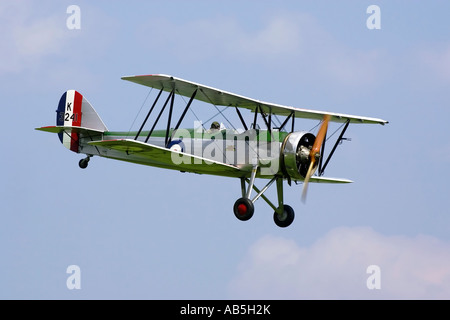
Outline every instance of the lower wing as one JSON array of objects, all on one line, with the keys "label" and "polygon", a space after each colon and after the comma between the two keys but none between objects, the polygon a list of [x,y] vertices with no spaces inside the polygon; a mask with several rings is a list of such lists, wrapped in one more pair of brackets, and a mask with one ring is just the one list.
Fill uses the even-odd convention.
[{"label": "lower wing", "polygon": [[152,165],[161,166],[176,170],[188,172],[235,177],[245,176],[248,172],[238,167],[182,152],[176,151],[161,147],[130,139],[113,140],[93,141],[88,144],[124,153],[124,155],[137,155],[145,161],[148,161],[148,165]]}]

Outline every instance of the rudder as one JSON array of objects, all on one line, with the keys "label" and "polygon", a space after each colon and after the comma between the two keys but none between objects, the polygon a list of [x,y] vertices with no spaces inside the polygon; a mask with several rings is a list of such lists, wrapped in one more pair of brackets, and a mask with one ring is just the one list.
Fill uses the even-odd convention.
[{"label": "rudder", "polygon": [[[85,97],[82,94],[75,90],[69,90],[61,96],[58,106],[56,121],[56,126],[73,127],[80,127],[102,131],[107,131],[107,128],[95,110]],[[72,151],[79,153],[79,133],[72,131],[65,131],[58,134],[60,140],[63,145]]]}]

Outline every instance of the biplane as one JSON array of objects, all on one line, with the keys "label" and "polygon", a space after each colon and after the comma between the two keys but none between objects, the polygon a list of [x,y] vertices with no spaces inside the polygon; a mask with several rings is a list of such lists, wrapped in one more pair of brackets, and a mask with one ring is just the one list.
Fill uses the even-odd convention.
[{"label": "biplane", "polygon": [[[287,227],[293,222],[295,215],[292,207],[284,203],[283,188],[285,180],[289,185],[303,183],[302,199],[305,200],[308,183],[352,183],[349,179],[324,177],[325,170],[338,145],[345,139],[344,135],[350,124],[388,124],[385,120],[374,118],[291,107],[260,101],[189,81],[166,75],[142,75],[140,76],[127,76],[122,79],[155,89],[158,93],[138,131],[134,132],[109,131],[93,107],[83,95],[74,90],[69,90],[62,95],[56,111],[56,125],[36,128],[38,130],[58,134],[61,143],[71,151],[87,155],[79,163],[80,168],[86,168],[91,157],[97,156],[162,168],[194,173],[240,178],[241,197],[234,202],[233,211],[238,220],[247,221],[254,215],[254,204],[260,197],[274,210],[273,221],[280,227]],[[234,109],[233,113],[243,128],[227,128],[215,121],[209,129],[198,121],[191,130],[180,127],[193,101],[201,101],[219,110],[218,106]],[[323,156],[327,139],[328,126],[330,122],[340,123],[340,133],[327,157]],[[298,117],[318,121],[318,131],[316,135],[308,131],[295,131],[295,121]],[[276,186],[277,202],[274,203],[264,194],[274,182]],[[179,110],[174,110],[175,96],[188,97],[188,102]],[[155,129],[167,107],[168,113],[166,121],[163,125],[166,129]],[[155,110],[159,111],[150,129],[144,130],[150,116]],[[255,179],[263,179],[266,183],[261,189],[255,185]],[[245,120],[241,112],[246,109],[250,111],[250,119]],[[173,121],[174,113],[180,113],[177,122]],[[259,127],[258,119],[264,128]]]}]

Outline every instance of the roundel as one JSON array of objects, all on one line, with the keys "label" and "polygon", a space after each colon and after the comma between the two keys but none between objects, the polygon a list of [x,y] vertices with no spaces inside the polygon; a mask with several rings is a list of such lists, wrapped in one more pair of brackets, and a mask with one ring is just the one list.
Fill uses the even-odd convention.
[{"label": "roundel", "polygon": [[184,152],[184,143],[180,140],[174,140],[169,143],[168,147],[171,151],[180,152]]}]

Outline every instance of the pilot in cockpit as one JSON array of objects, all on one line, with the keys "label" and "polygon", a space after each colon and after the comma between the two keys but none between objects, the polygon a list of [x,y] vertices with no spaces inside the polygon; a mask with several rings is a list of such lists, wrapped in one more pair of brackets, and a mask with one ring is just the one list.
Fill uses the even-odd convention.
[{"label": "pilot in cockpit", "polygon": [[210,132],[216,132],[220,130],[220,125],[217,121],[213,121],[215,122],[212,122],[210,129]]}]

